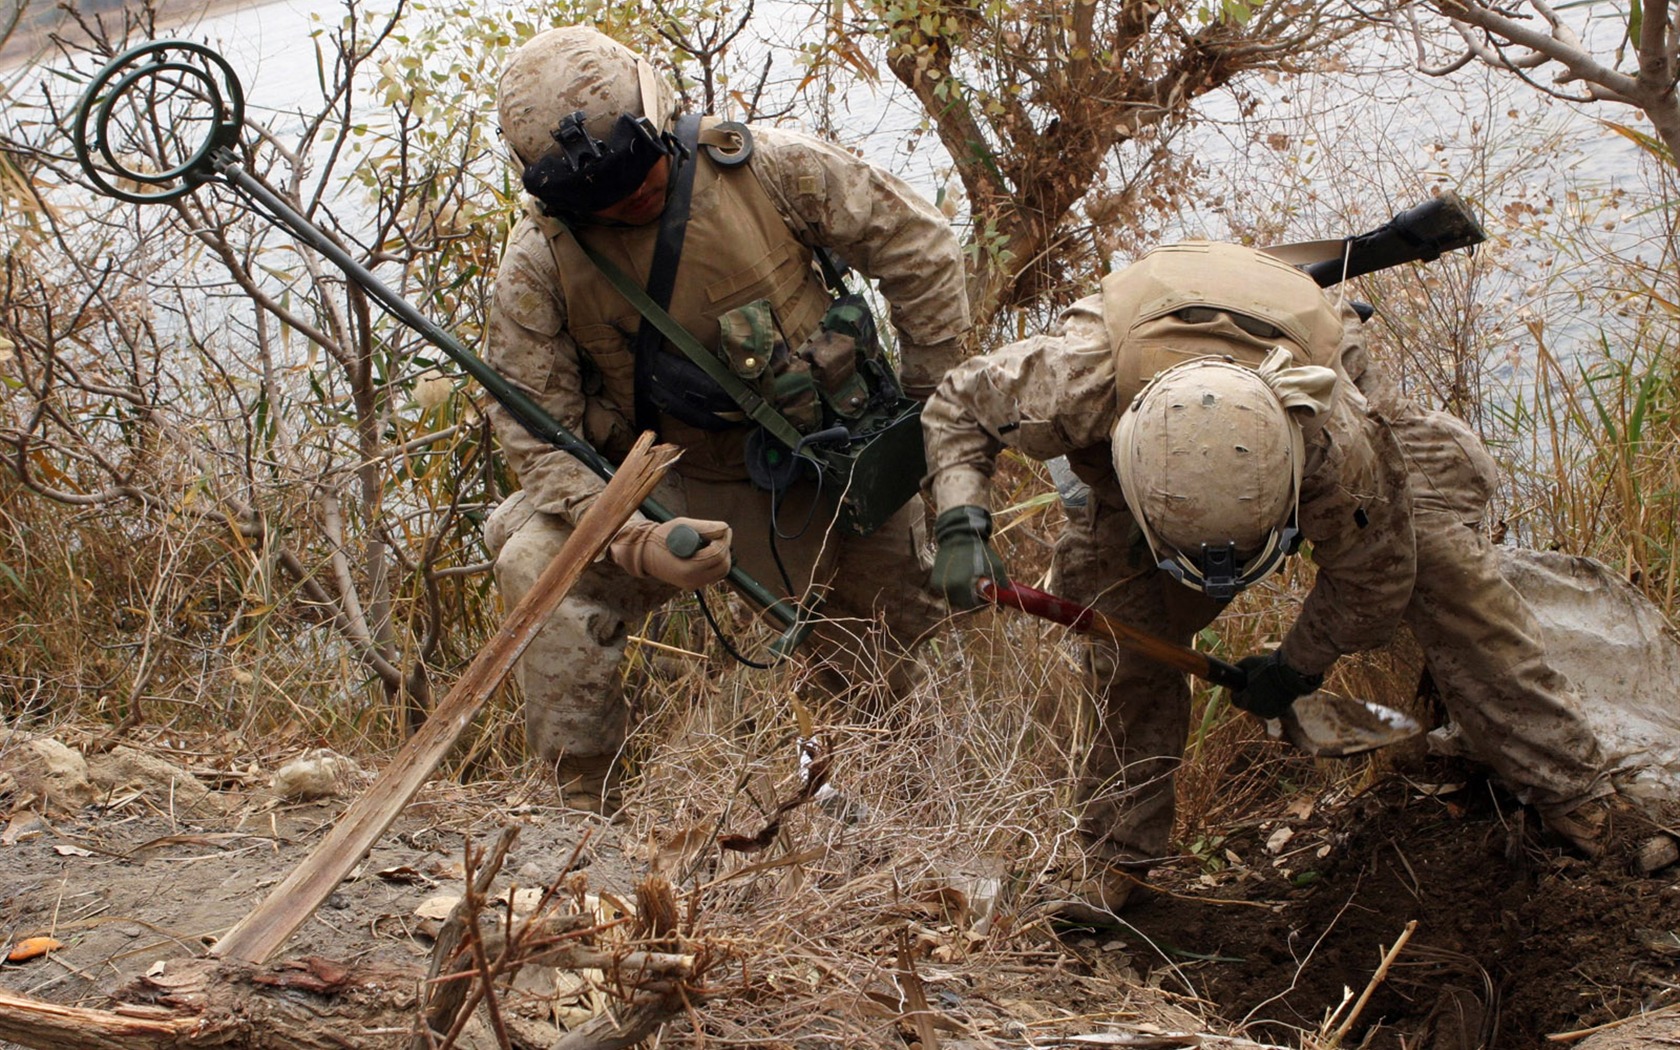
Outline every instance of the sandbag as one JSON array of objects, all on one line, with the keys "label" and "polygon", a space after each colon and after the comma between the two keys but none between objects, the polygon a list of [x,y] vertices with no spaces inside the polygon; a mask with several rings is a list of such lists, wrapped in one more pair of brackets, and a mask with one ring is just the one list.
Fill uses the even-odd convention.
[{"label": "sandbag", "polygon": [[1613,764],[1615,781],[1629,794],[1652,801],[1680,801],[1680,639],[1657,606],[1605,565],[1587,557],[1499,546],[1501,572],[1524,595],[1540,623],[1549,661],[1572,681],[1581,700],[1583,712]]}]

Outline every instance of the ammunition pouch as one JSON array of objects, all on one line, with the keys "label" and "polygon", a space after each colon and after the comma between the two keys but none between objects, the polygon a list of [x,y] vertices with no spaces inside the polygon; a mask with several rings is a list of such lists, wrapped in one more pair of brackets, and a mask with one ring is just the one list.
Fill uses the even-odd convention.
[{"label": "ammunition pouch", "polygon": [[788,348],[767,301],[759,300],[720,317],[721,355],[736,376],[791,424],[800,437],[792,448],[766,430],[755,433],[746,447],[748,474],[759,487],[775,492],[812,475],[839,494],[841,529],[855,535],[868,535],[915,495],[925,468],[917,402],[904,398],[896,375],[882,352],[873,316],[862,296],[848,293],[835,299],[816,330],[796,351]]}]

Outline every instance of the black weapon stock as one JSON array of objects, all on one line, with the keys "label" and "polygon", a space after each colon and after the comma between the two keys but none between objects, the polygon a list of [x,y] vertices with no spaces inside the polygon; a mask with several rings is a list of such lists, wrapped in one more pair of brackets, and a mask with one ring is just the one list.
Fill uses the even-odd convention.
[{"label": "black weapon stock", "polygon": [[1348,279],[1409,262],[1429,262],[1449,251],[1471,247],[1485,240],[1486,234],[1465,202],[1455,193],[1449,191],[1397,214],[1386,223],[1370,231],[1346,238],[1341,252],[1335,257],[1301,266],[1322,287],[1327,287]]}]

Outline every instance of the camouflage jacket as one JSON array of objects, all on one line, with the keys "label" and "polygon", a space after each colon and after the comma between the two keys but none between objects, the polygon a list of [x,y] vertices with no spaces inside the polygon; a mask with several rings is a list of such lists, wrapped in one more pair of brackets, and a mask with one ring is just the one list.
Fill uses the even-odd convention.
[{"label": "camouflage jacket", "polygon": [[[946,219],[904,182],[834,144],[795,131],[754,127],[754,154],[746,166],[784,223],[789,251],[826,247],[865,274],[878,280],[899,337],[901,375],[908,391],[925,396],[960,355],[970,326],[962,253]],[[599,390],[589,382],[593,363],[571,330],[561,277],[549,239],[555,227],[549,220],[528,213],[515,225],[494,283],[486,360],[568,429],[583,436],[598,432]],[[601,480],[571,457],[530,436],[498,405],[491,415],[504,452],[539,509],[574,522],[603,487]],[[639,244],[650,239],[648,227],[616,229],[591,227],[583,235],[612,258],[628,254],[613,241]],[[691,230],[683,249],[684,259],[714,257],[731,251],[730,243],[706,243]],[[820,277],[808,268],[802,278],[820,284]],[[631,406],[604,406],[621,415]],[[686,446],[684,435],[665,436]],[[709,454],[697,446],[689,458]]]},{"label": "camouflage jacket", "polygon": [[[1127,513],[1110,458],[1110,436],[1120,415],[1114,353],[1104,324],[1102,295],[1093,295],[1070,306],[1057,333],[1032,337],[962,363],[948,373],[922,414],[930,472],[924,485],[940,511],[962,505],[988,506],[990,482],[999,453],[1009,447],[1040,461],[1066,454],[1104,512]],[[1381,645],[1390,638],[1408,603],[1415,575],[1415,547],[1403,459],[1386,422],[1371,410],[1358,390],[1343,382],[1328,422],[1308,440],[1298,520],[1318,570],[1315,583],[1282,647],[1288,663],[1310,674],[1324,671],[1339,655]]]}]

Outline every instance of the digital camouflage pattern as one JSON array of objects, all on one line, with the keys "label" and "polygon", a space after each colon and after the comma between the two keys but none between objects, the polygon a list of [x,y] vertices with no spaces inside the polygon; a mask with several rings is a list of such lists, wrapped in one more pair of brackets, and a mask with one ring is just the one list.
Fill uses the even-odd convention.
[{"label": "digital camouflage pattern", "polygon": [[[1280,650],[1290,665],[1307,674],[1322,673],[1341,655],[1384,644],[1403,620],[1416,632],[1436,681],[1459,698],[1448,709],[1475,752],[1524,798],[1559,812],[1605,791],[1601,754],[1562,679],[1546,665],[1529,612],[1502,577],[1479,525],[1492,490],[1491,460],[1471,433],[1450,417],[1418,411],[1370,366],[1356,316],[1313,289],[1344,330],[1333,364],[1346,381],[1321,432],[1309,434],[1299,522],[1319,572]],[[1008,446],[1042,461],[1063,454],[1093,491],[1086,508],[1074,510],[1053,556],[1051,590],[1177,644],[1186,645],[1223,607],[1158,570],[1114,478],[1108,443],[1120,411],[1148,376],[1122,379],[1129,360],[1125,346],[1114,346],[1104,310],[1130,269],[1108,277],[1104,292],[1071,305],[1054,334],[1036,336],[967,362],[950,372],[923,413],[930,471],[926,486],[941,512],[960,505],[989,506],[988,487],[998,454]],[[1081,787],[1081,828],[1096,855],[1143,864],[1166,853],[1173,820],[1173,778],[1188,735],[1189,689],[1183,674],[1106,643],[1090,642],[1087,657],[1094,680],[1093,740]],[[1210,287],[1240,286],[1242,274],[1225,272]]]},{"label": "digital camouflage pattern", "polygon": [[620,113],[648,117],[658,130],[666,130],[676,109],[676,98],[668,82],[628,48],[590,26],[566,26],[539,33],[517,50],[499,80],[497,91],[498,120],[503,136],[519,167],[533,162],[556,144],[551,134],[563,118],[578,110],[586,113],[585,128],[592,137],[605,140]]},{"label": "digital camouflage pattern", "polygon": [[[829,299],[812,264],[812,246],[826,246],[877,282],[891,305],[906,389],[924,396],[961,353],[969,322],[961,252],[945,218],[905,184],[839,147],[795,131],[753,127],[755,149],[749,164],[723,173],[701,149],[693,210],[672,301],[671,316],[715,347],[721,313],[762,297],[791,306],[778,320],[791,347],[800,341],[787,326],[814,329]],[[911,504],[866,539],[834,532],[835,495],[801,482],[780,502],[776,546],[788,578],[771,555],[771,497],[744,480],[740,449],[749,425],[708,433],[661,417],[661,438],[685,449],[656,498],[678,515],[728,522],[733,527],[736,562],[773,591],[799,595],[812,585],[823,595],[823,616],[810,646],[815,686],[841,699],[874,682],[902,690],[916,678],[911,649],[944,615],[943,606],[923,588],[931,565],[920,505]],[[620,458],[632,438],[634,357],[630,343],[641,318],[576,251],[570,236],[529,207],[510,237],[493,289],[487,361],[561,423],[587,437],[611,459]],[[528,746],[544,763],[565,772],[565,757],[611,755],[623,746],[629,713],[621,664],[631,629],[677,592],[652,580],[632,579],[608,561],[591,568],[538,635],[516,670],[525,694]],[[498,406],[490,409],[498,438],[524,489],[495,510],[486,529],[505,603],[514,605],[605,484],[571,457],[530,436]],[[580,234],[630,274],[647,274],[655,227],[587,227]]]}]

